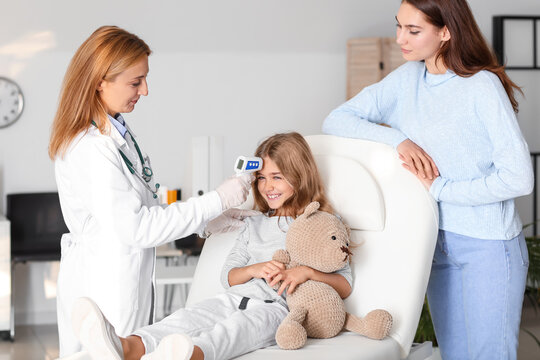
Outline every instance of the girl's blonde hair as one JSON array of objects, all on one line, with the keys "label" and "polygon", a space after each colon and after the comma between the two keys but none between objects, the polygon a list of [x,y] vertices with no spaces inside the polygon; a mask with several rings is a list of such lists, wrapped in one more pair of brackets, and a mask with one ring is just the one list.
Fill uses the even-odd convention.
[{"label": "girl's blonde hair", "polygon": [[[284,212],[285,213],[295,217],[303,212],[306,206],[313,201],[317,201],[321,204],[319,210],[333,213],[333,209],[325,193],[324,186],[320,177],[319,172],[309,146],[303,137],[299,134],[294,132],[273,135],[262,142],[256,150],[255,156],[263,158],[268,157],[277,165],[281,173],[294,189],[293,195],[283,204]],[[258,179],[252,183],[255,204],[258,209],[263,212],[268,212],[270,209],[267,203],[258,190]]]},{"label": "girl's blonde hair", "polygon": [[58,108],[53,123],[49,145],[49,157],[54,160],[58,156],[63,157],[69,145],[79,133],[88,129],[94,120],[100,132],[105,133],[110,129],[106,109],[100,98],[97,89],[102,80],[112,81],[121,73],[151,54],[149,46],[137,36],[115,26],[102,26],[95,31],[78,49],[72,59],[65,75],[60,96]]}]

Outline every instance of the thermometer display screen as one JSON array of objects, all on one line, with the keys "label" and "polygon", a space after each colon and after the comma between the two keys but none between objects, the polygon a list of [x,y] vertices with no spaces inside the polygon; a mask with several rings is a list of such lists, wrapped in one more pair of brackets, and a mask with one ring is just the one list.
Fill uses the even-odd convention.
[{"label": "thermometer display screen", "polygon": [[243,164],[244,164],[244,160],[240,159],[239,159],[237,163],[237,168],[238,170],[242,170]]}]

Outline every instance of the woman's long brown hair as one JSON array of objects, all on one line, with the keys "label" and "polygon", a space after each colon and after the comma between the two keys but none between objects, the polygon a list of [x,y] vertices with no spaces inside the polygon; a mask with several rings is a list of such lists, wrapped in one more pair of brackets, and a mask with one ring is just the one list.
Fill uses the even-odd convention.
[{"label": "woman's long brown hair", "polygon": [[[283,204],[284,212],[294,217],[301,214],[309,203],[317,200],[320,204],[319,210],[333,213],[333,209],[326,195],[323,183],[320,177],[319,172],[309,146],[303,137],[299,134],[294,132],[273,135],[262,142],[256,150],[255,156],[263,158],[268,157],[275,162],[281,173],[292,186],[294,190],[294,194]],[[255,205],[261,212],[268,212],[270,209],[265,200],[258,190],[258,182],[256,179],[252,185],[253,190]]]},{"label": "woman's long brown hair", "polygon": [[63,157],[68,147],[78,134],[89,129],[93,120],[101,132],[105,134],[109,129],[106,110],[97,92],[98,86],[101,80],[113,81],[120,73],[134,65],[145,57],[150,55],[151,51],[147,44],[135,35],[115,26],[104,26],[99,28],[79,47],[72,59],[65,75],[60,96],[58,108],[53,122],[49,147],[49,157],[54,160],[58,156]]},{"label": "woman's long brown hair", "polygon": [[446,26],[451,36],[450,40],[444,43],[438,53],[437,59],[442,59],[446,67],[462,77],[469,77],[482,70],[487,70],[497,75],[503,86],[513,107],[514,112],[518,113],[518,103],[515,96],[515,91],[522,93],[521,89],[509,78],[504,69],[498,62],[494,53],[487,43],[478,26],[466,0],[402,0],[402,3],[408,3],[422,12],[429,23],[439,28]]}]

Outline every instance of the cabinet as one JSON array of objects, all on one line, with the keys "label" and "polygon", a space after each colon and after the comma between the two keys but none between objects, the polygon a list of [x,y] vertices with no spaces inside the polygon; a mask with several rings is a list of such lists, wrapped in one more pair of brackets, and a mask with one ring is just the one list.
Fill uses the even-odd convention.
[{"label": "cabinet", "polygon": [[11,264],[10,257],[11,259],[10,240],[10,221],[5,218],[4,216],[0,215],[0,331],[4,332],[8,332],[11,337],[13,333],[13,325],[11,301],[12,288],[11,285]]},{"label": "cabinet", "polygon": [[352,98],[365,87],[379,81],[392,71],[407,61],[402,56],[400,47],[393,38],[371,37],[373,38],[356,38],[350,39],[347,43],[347,99]]}]

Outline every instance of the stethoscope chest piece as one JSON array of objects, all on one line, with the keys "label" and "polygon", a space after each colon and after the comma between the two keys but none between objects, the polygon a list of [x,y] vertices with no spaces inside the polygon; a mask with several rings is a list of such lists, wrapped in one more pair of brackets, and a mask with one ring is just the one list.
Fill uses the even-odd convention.
[{"label": "stethoscope chest piece", "polygon": [[153,172],[151,168],[147,166],[143,166],[142,175],[144,179],[146,182],[150,182],[153,175]]}]

